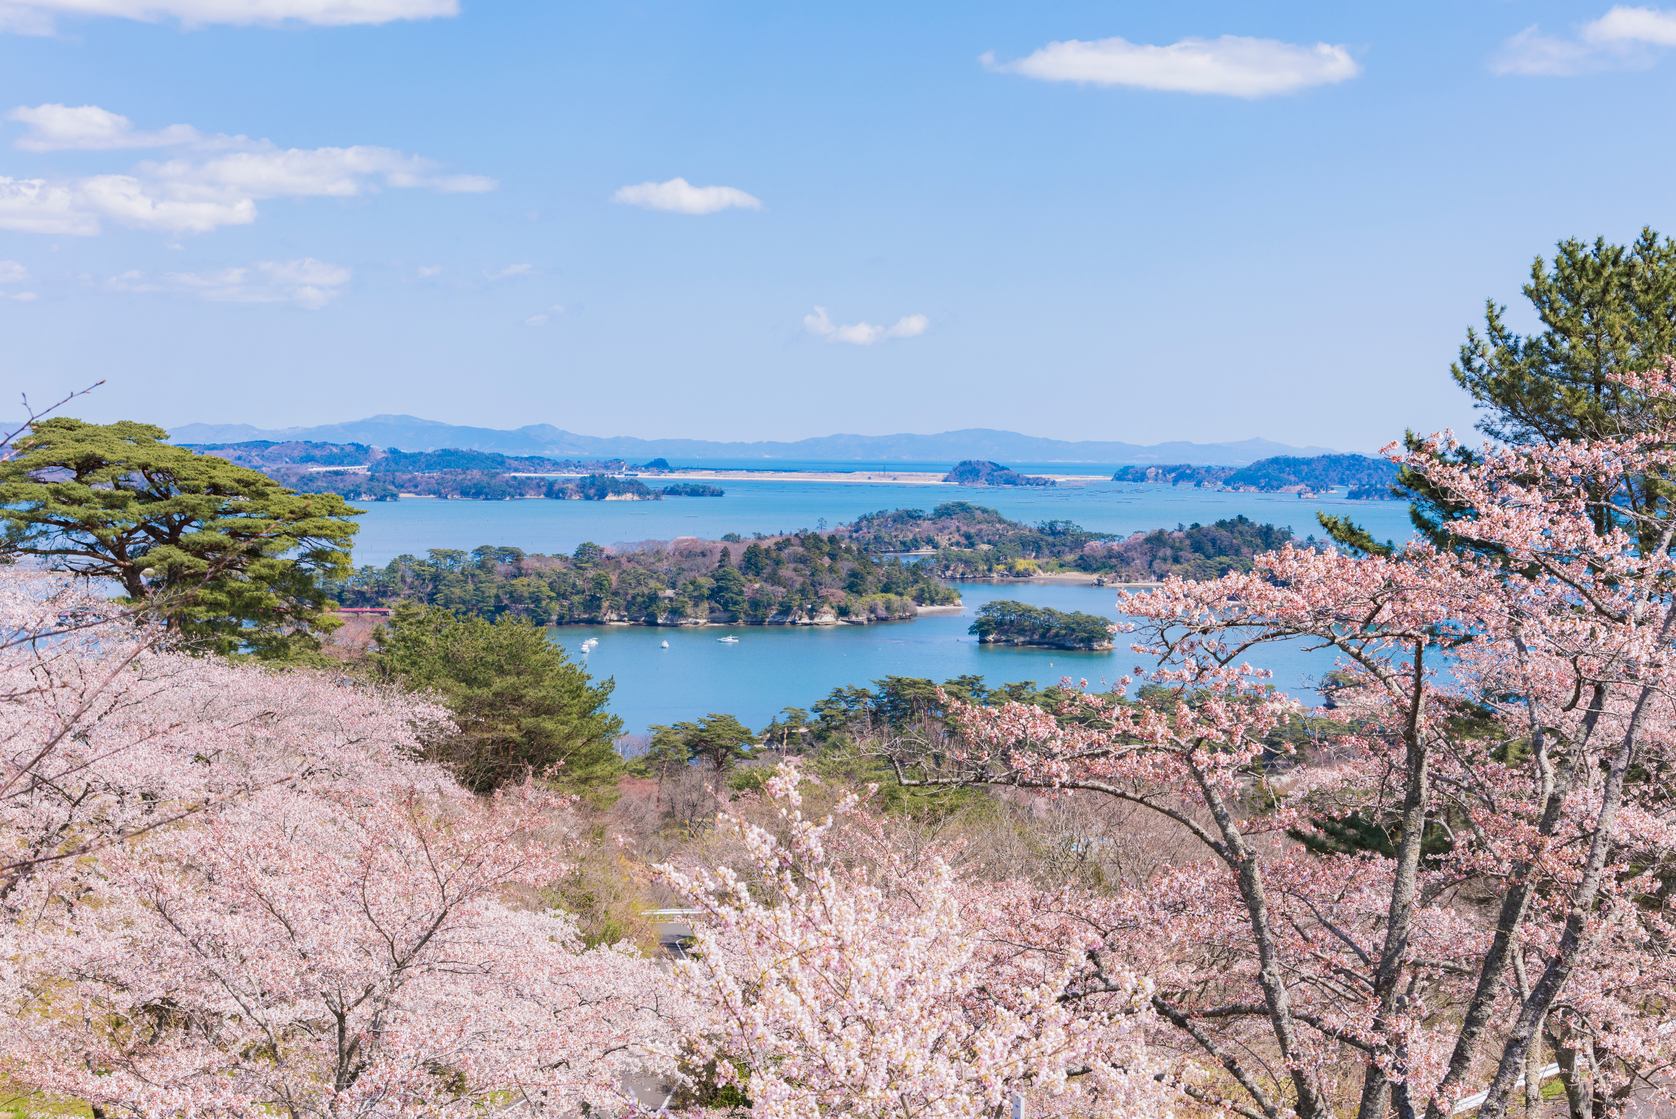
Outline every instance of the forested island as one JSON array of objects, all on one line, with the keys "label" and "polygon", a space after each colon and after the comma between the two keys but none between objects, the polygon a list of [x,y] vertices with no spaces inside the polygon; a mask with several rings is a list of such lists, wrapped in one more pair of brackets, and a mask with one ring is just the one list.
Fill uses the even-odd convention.
[{"label": "forested island", "polygon": [[1011,521],[995,510],[965,502],[950,502],[937,505],[929,514],[917,509],[880,511],[860,518],[840,531],[874,554],[923,554],[934,573],[944,579],[1027,577],[1058,573],[1079,573],[1100,576],[1111,582],[1153,581],[1167,577],[1214,578],[1231,571],[1249,571],[1252,557],[1294,539],[1291,529],[1253,522],[1243,515],[1206,525],[1196,524],[1123,536],[1086,530],[1069,521],[1051,520],[1032,525]]},{"label": "forested island", "polygon": [[585,542],[570,557],[530,554],[513,547],[482,546],[471,551],[432,549],[424,559],[405,554],[382,568],[364,566],[347,579],[323,584],[327,594],[341,607],[389,607],[408,600],[480,616],[514,615],[540,624],[743,625],[817,625],[856,624],[913,618],[921,607],[959,605],[959,592],[937,581],[925,565],[870,556],[861,545],[811,532],[754,540],[742,546],[688,538],[611,549]]},{"label": "forested island", "polygon": [[669,463],[660,459],[639,467],[618,459],[595,461],[562,460],[457,449],[411,452],[354,444],[252,441],[242,443],[191,445],[189,449],[248,466],[299,493],[331,493],[356,501],[394,501],[405,495],[448,499],[499,500],[538,498],[561,500],[658,500],[664,497],[720,497],[725,492],[716,486],[677,482],[656,488],[640,479],[669,472]]},{"label": "forested island", "polygon": [[1004,600],[987,603],[979,609],[977,619],[968,630],[982,643],[1092,651],[1103,651],[1113,649],[1115,628],[1107,619],[1083,612],[1065,612],[1018,602]]},{"label": "forested island", "polygon": [[1352,454],[1334,454],[1310,457],[1277,456],[1261,460],[1244,467],[1198,466],[1187,464],[1122,467],[1113,474],[1113,481],[1159,483],[1246,491],[1315,493],[1337,488],[1347,488],[1351,499],[1392,499],[1399,496],[1391,490],[1399,472],[1396,465],[1388,460]]},{"label": "forested island", "polygon": [[988,460],[964,460],[958,464],[943,478],[944,482],[966,485],[1009,486],[1053,486],[1057,483],[1051,478],[1025,475]]}]

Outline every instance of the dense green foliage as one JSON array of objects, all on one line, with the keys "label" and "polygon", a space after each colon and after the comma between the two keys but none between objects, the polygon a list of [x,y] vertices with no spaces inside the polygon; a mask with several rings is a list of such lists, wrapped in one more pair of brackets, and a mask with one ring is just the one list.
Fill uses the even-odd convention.
[{"label": "dense green foliage", "polygon": [[713,487],[671,487],[656,492],[638,480],[617,476],[631,468],[620,460],[582,462],[454,448],[416,452],[380,449],[363,444],[250,441],[241,443],[197,445],[193,448],[261,471],[273,479],[301,492],[332,493],[357,500],[392,501],[404,494],[455,499],[490,500],[543,497],[552,499],[593,500],[627,497],[653,500],[666,493],[671,496],[720,496],[722,491]]},{"label": "dense green foliage", "polygon": [[373,663],[381,678],[440,695],[454,714],[456,727],[428,732],[425,739],[430,758],[446,764],[466,787],[482,793],[533,774],[575,791],[598,795],[622,770],[613,740],[622,732],[622,721],[604,710],[615,683],[609,679],[597,684],[536,626],[510,614],[494,620],[460,616],[444,608],[405,603],[396,608],[389,626],[380,630]]},{"label": "dense green foliage", "polygon": [[[1505,307],[1487,299],[1483,335],[1471,328],[1450,373],[1483,413],[1477,427],[1493,438],[1513,444],[1557,443],[1568,440],[1613,441],[1646,427],[1648,402],[1610,379],[1615,372],[1644,370],[1676,354],[1676,242],[1645,227],[1632,246],[1613,245],[1598,237],[1592,246],[1574,238],[1558,242],[1551,267],[1536,256],[1522,291],[1543,327],[1540,332],[1520,336],[1505,323]],[[1471,527],[1460,520],[1462,510],[1442,500],[1417,475],[1403,469],[1397,487],[1411,502],[1411,517],[1417,530],[1443,547],[1470,544]],[[1668,517],[1676,489],[1668,475],[1600,479],[1598,498],[1609,494],[1636,511]],[[1322,524],[1337,542],[1364,551],[1389,552],[1391,542],[1379,543],[1347,518],[1322,516]],[[1603,500],[1594,507],[1601,528],[1611,515]],[[1651,546],[1657,530],[1647,528],[1641,545]],[[1413,432],[1406,437],[1411,448],[1419,445]],[[1458,455],[1469,462],[1473,453],[1463,448]]]},{"label": "dense green foliage", "polygon": [[1024,475],[996,463],[985,460],[965,460],[956,465],[944,478],[945,482],[972,485],[1019,486],[1051,486],[1056,484],[1051,478]]},{"label": "dense green foliage", "polygon": [[999,643],[1081,649],[1109,649],[1113,647],[1113,626],[1106,618],[1081,612],[1065,612],[1008,600],[987,602],[980,608],[976,619],[969,629],[983,643]]},{"label": "dense green foliage", "polygon": [[705,497],[719,497],[724,496],[725,492],[722,488],[702,483],[686,482],[666,485],[659,492],[666,496]]},{"label": "dense green foliage", "polygon": [[0,464],[0,556],[35,556],[59,567],[116,583],[133,603],[156,602],[191,648],[279,660],[318,648],[318,633],[334,627],[319,580],[346,575],[356,512],[335,495],[298,495],[254,470],[168,444],[163,429],[129,421],[100,426],[68,418],[43,419],[16,442],[16,456]]},{"label": "dense green foliage", "polygon": [[[576,495],[585,500],[602,500],[614,498],[629,498],[643,500],[657,500],[660,495],[638,480],[593,473],[575,484]],[[555,482],[548,492],[549,497],[561,496]]]},{"label": "dense green foliage", "polygon": [[1311,457],[1278,456],[1262,459],[1247,466],[1191,466],[1185,462],[1176,466],[1124,466],[1110,478],[1116,482],[1169,482],[1174,486],[1226,486],[1230,489],[1258,489],[1265,492],[1283,491],[1295,487],[1317,491],[1342,486],[1349,488],[1351,498],[1390,498],[1392,482],[1396,481],[1396,463],[1359,454],[1318,454]]},{"label": "dense green foliage", "polygon": [[821,616],[858,621],[912,616],[916,606],[957,602],[959,596],[920,565],[870,558],[860,547],[831,535],[805,534],[748,542],[735,560],[731,546],[688,539],[608,552],[597,544],[584,544],[570,557],[528,555],[516,548],[483,546],[470,552],[436,549],[424,559],[402,555],[383,568],[364,567],[328,588],[341,605],[367,607],[414,600],[491,618],[508,612],[544,624],[616,621],[656,623],[812,621]]},{"label": "dense green foliage", "polygon": [[988,688],[980,675],[966,674],[937,684],[929,678],[889,676],[871,682],[876,690],[856,686],[835,688],[806,712],[798,708],[786,708],[765,733],[770,742],[776,741],[775,728],[809,726],[813,743],[824,744],[908,730],[927,724],[943,724],[948,714],[948,704],[938,696],[939,689],[949,701],[981,706],[1013,702],[1055,707],[1065,694],[1057,687],[1037,689],[1034,681],[1021,681]]},{"label": "dense green foliage", "polygon": [[732,715],[713,713],[695,722],[678,722],[671,726],[655,725],[651,728],[652,744],[640,762],[643,772],[666,775],[668,763],[689,764],[706,761],[715,772],[726,772],[738,762],[749,758],[759,738]]},{"label": "dense green foliage", "polygon": [[972,549],[1003,552],[995,559],[1056,558],[1076,553],[1089,543],[1115,539],[1111,534],[1086,531],[1068,521],[1048,521],[1032,526],[1010,520],[995,510],[961,501],[938,504],[929,515],[920,509],[883,510],[863,516],[842,529],[847,537],[875,554]]},{"label": "dense green foliage", "polygon": [[1246,488],[1264,491],[1278,491],[1300,486],[1312,491],[1322,491],[1343,486],[1364,496],[1389,496],[1398,472],[1397,466],[1387,460],[1352,454],[1335,454],[1310,457],[1271,457],[1240,469],[1224,479],[1223,485],[1229,488]]},{"label": "dense green foliage", "polygon": [[1119,468],[1113,475],[1113,481],[1135,483],[1160,483],[1167,482],[1173,485],[1191,484],[1196,487],[1219,486],[1225,478],[1236,472],[1236,468],[1221,466],[1197,466],[1186,463],[1170,465],[1132,465]]},{"label": "dense green foliage", "polygon": [[1179,526],[1174,532],[1163,529],[1119,539],[1110,534],[1087,531],[1068,521],[1046,521],[1032,526],[1009,520],[994,510],[960,501],[937,505],[929,515],[921,510],[891,510],[868,514],[845,528],[849,538],[875,553],[934,552],[927,562],[940,578],[953,579],[1073,572],[1111,576],[1116,581],[1144,581],[1168,577],[1213,578],[1230,571],[1249,570],[1252,556],[1275,549],[1292,539],[1291,530],[1258,524],[1242,516],[1205,525]]},{"label": "dense green foliage", "polygon": [[1244,467],[1176,465],[1122,467],[1113,474],[1113,481],[1188,484],[1198,487],[1215,486],[1273,492],[1298,487],[1315,491],[1348,486],[1352,498],[1384,498],[1392,496],[1390,487],[1397,477],[1397,467],[1388,461],[1360,455],[1331,454],[1311,457],[1278,456],[1260,460]]}]

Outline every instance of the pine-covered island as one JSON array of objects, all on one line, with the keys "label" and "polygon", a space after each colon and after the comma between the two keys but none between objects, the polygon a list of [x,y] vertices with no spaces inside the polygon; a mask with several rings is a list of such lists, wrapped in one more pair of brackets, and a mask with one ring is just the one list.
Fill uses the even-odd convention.
[{"label": "pine-covered island", "polygon": [[[1155,581],[1175,574],[1207,577],[1250,569],[1253,555],[1293,540],[1291,530],[1244,519],[1118,537],[1052,521],[1031,525],[1007,519],[993,509],[952,501],[932,510],[882,510],[825,534],[809,531],[746,540],[733,533],[716,542],[689,537],[608,547],[586,542],[568,556],[535,554],[504,546],[430,550],[424,558],[404,554],[383,567],[362,566],[346,579],[325,584],[339,608],[389,608],[403,602],[421,602],[480,617],[519,616],[541,624],[720,625],[835,625],[911,619],[932,608],[961,606],[960,592],[948,582],[978,578],[1024,579],[1059,573],[1091,575],[1110,585]],[[1054,621],[1036,629],[1082,633],[1082,622]]]}]

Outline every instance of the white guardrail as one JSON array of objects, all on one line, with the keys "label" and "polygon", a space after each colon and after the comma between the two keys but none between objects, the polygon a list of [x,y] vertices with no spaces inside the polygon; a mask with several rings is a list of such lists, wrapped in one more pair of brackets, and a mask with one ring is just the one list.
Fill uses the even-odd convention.
[{"label": "white guardrail", "polygon": [[[1481,1106],[1487,1097],[1489,1091],[1485,1090],[1457,1101],[1451,1111],[1451,1115],[1456,1115],[1473,1110]],[[1552,1076],[1557,1075],[1560,1071],[1560,1066],[1556,1064],[1551,1064],[1538,1071],[1537,1078],[1539,1084]],[[1514,1084],[1514,1089],[1522,1088],[1525,1082],[1525,1078],[1522,1074]]]}]

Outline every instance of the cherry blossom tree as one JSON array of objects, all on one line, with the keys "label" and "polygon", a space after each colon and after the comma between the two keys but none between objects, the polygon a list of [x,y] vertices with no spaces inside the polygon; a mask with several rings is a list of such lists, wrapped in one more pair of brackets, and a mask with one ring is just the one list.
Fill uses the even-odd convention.
[{"label": "cherry blossom tree", "polygon": [[681,990],[709,1012],[689,1038],[701,1060],[713,1060],[721,1080],[744,1088],[758,1117],[992,1115],[1016,1091],[1030,1091],[1032,1114],[1054,1115],[1096,1105],[1101,1115],[1163,1115],[1176,1091],[1173,1076],[1148,1053],[1148,983],[1127,970],[1098,973],[1098,996],[1081,998],[1094,975],[1086,950],[1099,946],[1086,925],[1034,904],[1026,891],[965,881],[934,851],[908,861],[851,792],[820,822],[803,818],[796,763],[786,762],[766,785],[783,837],[728,812],[718,815],[718,830],[741,843],[748,865],[686,871],[661,865],[660,876],[698,908],[696,950],[674,969]]},{"label": "cherry blossom tree", "polygon": [[0,1058],[8,1078],[49,1098],[85,1101],[103,1115],[362,1115],[572,1112],[579,1103],[620,1106],[623,1074],[666,1069],[679,1004],[661,971],[626,944],[583,951],[572,920],[549,906],[544,892],[564,872],[569,841],[564,805],[524,787],[486,801],[467,795],[439,768],[417,762],[416,729],[444,712],[410,697],[309,672],[278,672],[169,652],[158,632],[53,576],[0,572],[0,733],[6,768],[0,778]]},{"label": "cherry blossom tree", "polygon": [[[1547,1035],[1564,1048],[1615,1062],[1622,1083],[1601,1105],[1670,1066],[1671,937],[1666,897],[1676,832],[1672,825],[1673,522],[1621,501],[1623,479],[1667,472],[1676,460],[1676,428],[1655,425],[1610,442],[1485,449],[1465,457],[1449,435],[1418,443],[1401,457],[1452,509],[1447,546],[1415,541],[1391,557],[1283,548],[1246,573],[1124,596],[1119,605],[1138,622],[1138,649],[1157,659],[1143,703],[1078,693],[1060,710],[954,707],[964,746],[940,757],[898,756],[904,782],[1090,790],[1141,805],[1198,840],[1205,859],[1091,907],[1087,919],[1107,931],[1104,950],[1156,984],[1150,1006],[1244,1102],[1246,1116],[1441,1116],[1487,1081],[1481,1117],[1501,1116]],[[1264,642],[1297,642],[1338,652],[1348,732],[1330,748],[1300,757],[1277,731],[1300,710],[1244,662]],[[1381,834],[1383,849],[1333,849],[1320,830],[1333,824]],[[1668,404],[1676,394],[1670,368],[1632,377],[1634,390]]]}]

